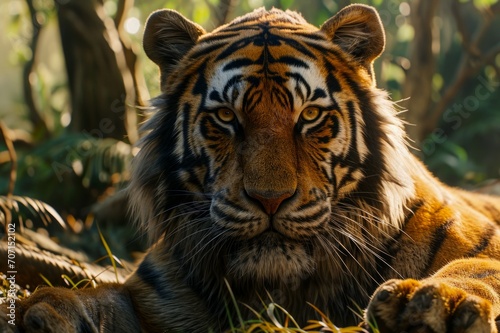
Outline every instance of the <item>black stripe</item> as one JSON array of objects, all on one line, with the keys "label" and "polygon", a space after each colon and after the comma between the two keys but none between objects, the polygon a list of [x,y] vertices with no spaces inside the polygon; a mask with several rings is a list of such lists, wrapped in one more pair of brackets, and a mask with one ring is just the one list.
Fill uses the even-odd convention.
[{"label": "black stripe", "polygon": [[213,141],[220,142],[220,135],[229,136],[231,135],[231,131],[227,128],[218,124],[212,117],[207,116],[203,118],[200,122],[201,126],[200,127],[200,131],[204,139]]},{"label": "black stripe", "polygon": [[274,61],[277,62],[285,64],[296,67],[302,68],[309,69],[309,65],[305,62],[301,60],[298,58],[290,56],[283,56],[279,58]]},{"label": "black stripe", "polygon": [[238,21],[230,24],[231,25],[229,25],[218,33],[225,32],[233,32],[250,31],[260,31],[259,27],[255,26],[244,25],[240,26],[240,24],[247,22],[252,20],[253,19],[242,20],[238,19]]},{"label": "black stripe", "polygon": [[345,57],[343,54],[336,49],[332,47],[324,47],[324,46],[314,42],[311,42],[303,41],[307,46],[318,51],[321,54],[325,56],[329,56],[335,58],[336,58],[341,61],[346,62]]},{"label": "black stripe", "polygon": [[488,211],[492,216],[493,220],[498,223],[500,223],[500,209],[490,203],[486,203],[484,206],[484,209]]},{"label": "black stripe", "polygon": [[[261,33],[246,37],[247,38],[242,38],[229,45],[224,51],[217,56],[216,61],[223,59],[235,53],[235,51],[240,50],[250,44],[252,44],[258,47],[265,47],[268,45],[278,45],[283,42],[309,58],[316,59],[316,56],[303,45],[295,39],[276,35],[270,32],[269,26],[263,25],[258,25],[259,30],[261,30]],[[224,29],[227,30],[237,31],[244,30],[255,30],[254,26],[250,28],[246,26],[233,29]]]},{"label": "black stripe", "polygon": [[80,318],[80,323],[78,329],[78,333],[90,333],[94,332],[94,329],[91,327],[95,325],[93,325],[88,322],[85,318]]},{"label": "black stripe", "polygon": [[[199,176],[198,169],[193,168],[196,166],[190,164],[186,166],[184,166],[184,171],[188,173],[187,183],[192,185],[196,188],[201,192],[204,187],[203,188],[203,183]],[[173,201],[171,205],[168,206],[172,207],[176,207],[174,206],[177,205],[181,203],[185,203],[189,198],[180,199],[179,197],[174,201],[176,202]],[[171,188],[181,188],[180,184],[178,185],[174,184]],[[170,177],[173,178],[178,178],[176,177]],[[170,196],[167,197],[170,199]],[[207,175],[209,174],[207,171]],[[203,153],[202,156],[203,158]]]},{"label": "black stripe", "polygon": [[[219,61],[228,57],[232,56],[235,52],[244,48],[252,43],[253,43],[253,38],[256,36],[250,36],[250,37],[239,39],[234,42],[230,44],[216,57],[215,61]],[[220,45],[219,47],[219,51],[221,49]]]},{"label": "black stripe", "polygon": [[291,110],[292,108],[293,101],[293,97],[285,88],[285,92],[277,87],[273,87],[271,90],[271,101],[274,105],[276,107],[277,105],[275,104],[277,104],[286,110]]},{"label": "black stripe", "polygon": [[357,104],[362,116],[362,123],[367,125],[363,127],[362,136],[357,139],[363,140],[367,148],[368,154],[361,167],[365,177],[361,179],[356,190],[353,194],[361,199],[372,207],[381,211],[385,209],[382,204],[380,198],[382,180],[392,173],[386,167],[386,159],[397,158],[396,156],[383,156],[382,142],[392,142],[387,138],[387,134],[381,130],[381,126],[385,121],[376,110],[379,106],[373,104],[373,94],[369,89],[359,86],[354,74],[352,77],[347,73],[339,73],[343,80],[348,83],[345,89],[350,89],[353,95],[357,97]]},{"label": "black stripe", "polygon": [[166,300],[170,299],[170,294],[171,294],[167,288],[168,284],[165,280],[165,273],[160,271],[156,269],[157,265],[151,262],[149,255],[140,265],[136,272],[137,276],[144,282],[150,286],[158,295],[160,299]]},{"label": "black stripe", "polygon": [[316,34],[307,33],[303,32],[297,32],[293,34],[296,36],[298,36],[304,39],[309,39],[312,41],[324,41],[325,39],[322,35]]},{"label": "black stripe", "polygon": [[[203,170],[201,173],[199,168],[194,168],[190,170],[187,170],[191,173],[194,173],[194,176],[198,178],[198,182],[200,183],[207,184],[212,184],[216,175],[215,174],[216,170],[212,170],[212,164],[207,162],[210,161],[210,157],[205,148],[201,148],[201,152],[200,156],[198,160],[198,166],[201,166],[201,170]],[[199,175],[200,177],[204,171],[204,176],[203,183],[202,181],[199,177]]]},{"label": "black stripe", "polygon": [[318,58],[309,50],[303,45],[296,40],[291,38],[289,38],[279,37],[278,39],[285,42],[287,44],[292,47],[299,52],[308,57],[314,60]]},{"label": "black stripe", "polygon": [[390,240],[384,248],[384,249],[380,251],[378,256],[376,256],[375,263],[376,269],[379,275],[385,278],[389,275],[389,272],[393,273],[395,269],[392,269],[392,263],[396,253],[399,251],[400,245],[396,240],[401,238],[401,235],[405,233],[402,230],[395,238]]},{"label": "black stripe", "polygon": [[230,88],[236,85],[242,80],[243,76],[241,75],[236,75],[229,79],[228,81],[225,85],[223,89],[223,97],[225,101],[230,102],[230,98],[229,98],[228,94],[227,94]]},{"label": "black stripe", "polygon": [[286,220],[288,221],[300,223],[312,221],[315,221],[326,214],[329,214],[330,210],[329,211],[328,207],[324,207],[317,212],[311,215],[300,217],[288,217],[287,215]]},{"label": "black stripe", "polygon": [[[436,215],[440,213],[440,211],[447,207],[449,207],[449,204],[447,202],[443,202],[438,208],[433,211],[433,215]],[[443,200],[446,201],[446,200],[447,199]]]},{"label": "black stripe", "polygon": [[[311,87],[307,81],[305,80],[303,76],[297,73],[289,72],[287,72],[286,75],[294,79],[296,83],[296,92],[301,94],[300,95],[301,99],[302,97],[303,102],[305,102],[305,99],[310,97],[311,93],[312,93],[311,88]],[[302,85],[306,88],[306,92],[307,96],[302,96],[302,91],[298,88],[300,83]]]},{"label": "black stripe", "polygon": [[314,101],[320,98],[326,98],[327,96],[324,90],[320,89],[321,88],[316,88],[314,91],[312,98],[311,96],[311,101]]},{"label": "black stripe", "polygon": [[259,77],[253,76],[248,76],[246,79],[250,86],[245,92],[243,96],[243,102],[242,102],[245,113],[250,113],[253,109],[255,104],[261,100],[262,95],[262,91],[258,87],[261,81]]},{"label": "black stripe", "polygon": [[423,271],[427,276],[428,271],[434,262],[435,258],[442,246],[444,241],[446,238],[450,229],[453,225],[455,221],[454,219],[449,219],[439,226],[432,234],[431,241],[429,247],[429,251],[428,260],[425,268]]},{"label": "black stripe", "polygon": [[341,180],[338,186],[339,189],[345,186],[349,183],[353,181],[352,173],[357,170],[361,169],[360,157],[359,152],[357,148],[357,143],[361,138],[357,138],[357,132],[358,124],[356,118],[356,112],[355,105],[353,101],[349,101],[346,103],[348,110],[348,116],[350,124],[349,124],[351,132],[351,141],[349,144],[349,149],[347,154],[345,158],[340,163],[342,167],[349,166],[349,170]]},{"label": "black stripe", "polygon": [[193,52],[190,56],[191,59],[196,59],[200,57],[205,57],[209,55],[213,52],[218,51],[225,45],[227,44],[223,43],[217,43],[215,44],[209,44],[205,47],[196,51],[197,52]]},{"label": "black stripe", "polygon": [[259,221],[259,219],[254,217],[249,218],[245,218],[237,217],[228,213],[225,212],[216,205],[211,206],[211,211],[219,218],[227,220],[231,222],[240,223],[244,224],[245,223],[251,223]]},{"label": "black stripe", "polygon": [[220,103],[224,102],[223,101],[220,96],[218,92],[214,90],[210,93],[209,98],[211,100],[216,101]]},{"label": "black stripe", "polygon": [[312,207],[316,206],[320,200],[324,200],[325,199],[315,198],[314,200],[310,200],[310,201],[298,207],[297,210],[298,211],[304,210],[309,208]]},{"label": "black stripe", "polygon": [[[487,278],[491,276],[500,275],[500,270],[490,269],[489,270],[477,272],[474,272],[470,277],[474,279],[482,279]],[[497,276],[496,279],[499,279]]]},{"label": "black stripe", "polygon": [[223,71],[227,71],[238,68],[250,66],[250,65],[254,64],[254,61],[248,58],[240,58],[231,61],[228,63],[223,67]]},{"label": "black stripe", "polygon": [[489,224],[486,230],[481,237],[481,239],[479,243],[472,249],[466,254],[466,257],[474,257],[476,256],[488,247],[492,238],[496,234],[497,226],[493,225],[494,224]]},{"label": "black stripe", "polygon": [[196,95],[202,94],[201,95],[203,96],[202,100],[204,103],[205,99],[206,94],[207,95],[208,91],[208,87],[204,74],[206,67],[207,67],[205,62],[204,64],[200,66],[198,70],[196,71],[197,75],[197,79],[192,89],[192,93]]},{"label": "black stripe", "polygon": [[[226,42],[226,40],[235,37],[239,36],[239,34],[237,33],[225,33],[221,31],[220,33],[209,35],[211,36],[205,36],[200,40],[199,45],[208,44],[206,45],[211,45],[215,42]],[[218,43],[219,46],[223,43]]]},{"label": "black stripe", "polygon": [[[309,136],[314,133],[320,130],[321,129],[323,129],[330,118],[329,116],[323,116],[323,120],[322,118],[321,121],[317,122],[317,124],[307,129],[307,130],[305,134],[307,136]],[[331,139],[335,138],[333,137],[329,138]]]},{"label": "black stripe", "polygon": [[225,197],[220,198],[221,196],[218,196],[223,204],[224,204],[232,208],[241,212],[246,211],[246,209]]},{"label": "black stripe", "polygon": [[[358,137],[358,123],[357,123],[355,103],[352,101],[348,101],[346,104],[348,111],[348,116],[350,124],[351,136],[351,141],[349,144],[349,150],[347,155],[345,161],[350,166],[355,169],[360,167],[360,157],[358,149],[358,140],[363,139]],[[370,123],[366,123],[369,126],[373,125]]]},{"label": "black stripe", "polygon": [[[181,163],[186,164],[193,160],[194,156],[191,147],[189,138],[190,128],[190,124],[191,106],[187,103],[183,104],[183,109],[182,113],[183,117],[182,129],[183,145],[184,149]],[[173,147],[176,146],[172,143],[169,144]]]},{"label": "black stripe", "polygon": [[327,70],[328,76],[327,74],[326,82],[330,96],[334,93],[342,91],[342,87],[337,79],[334,75],[336,71],[336,67],[327,61],[324,61],[324,64]]},{"label": "black stripe", "polygon": [[314,197],[314,199],[307,202],[307,203],[300,205],[296,210],[301,211],[315,206],[321,201],[325,201],[329,195],[321,190],[322,189],[317,188],[313,188],[309,191],[309,195]]},{"label": "black stripe", "polygon": [[378,269],[384,277],[388,269],[392,266],[392,262],[396,253],[400,251],[401,245],[400,241],[402,236],[406,234],[404,230],[406,226],[409,222],[417,213],[424,204],[424,200],[419,200],[415,203],[414,203],[410,209],[410,212],[406,215],[400,230],[399,230],[398,234],[390,238],[386,243],[384,247],[384,251],[377,260],[377,265]]}]

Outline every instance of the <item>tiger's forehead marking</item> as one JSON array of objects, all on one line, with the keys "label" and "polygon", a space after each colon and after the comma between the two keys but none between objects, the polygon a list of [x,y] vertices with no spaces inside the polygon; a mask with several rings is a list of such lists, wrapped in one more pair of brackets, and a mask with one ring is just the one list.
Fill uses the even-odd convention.
[{"label": "tiger's forehead marking", "polygon": [[293,114],[293,122],[297,121],[300,111],[310,103],[317,105],[326,105],[331,104],[331,97],[326,94],[327,88],[326,79],[317,65],[317,56],[310,49],[299,43],[293,35],[301,26],[274,27],[267,24],[259,24],[245,27],[244,31],[235,38],[232,37],[228,44],[212,62],[213,71],[207,75],[208,99],[205,105],[210,108],[223,105],[232,107],[243,112],[251,112],[257,103],[265,97],[275,102],[273,106],[285,108]]},{"label": "tiger's forehead marking", "polygon": [[298,119],[301,110],[311,104],[318,106],[327,106],[332,104],[332,96],[328,94],[326,79],[314,61],[305,58],[290,62],[282,59],[264,64],[244,58],[243,52],[234,54],[232,58],[216,63],[212,72],[207,75],[208,98],[205,104],[208,108],[214,108],[222,106],[228,106],[246,113],[251,112],[254,106],[265,97],[271,100],[283,101],[282,106],[292,113],[294,122]]}]

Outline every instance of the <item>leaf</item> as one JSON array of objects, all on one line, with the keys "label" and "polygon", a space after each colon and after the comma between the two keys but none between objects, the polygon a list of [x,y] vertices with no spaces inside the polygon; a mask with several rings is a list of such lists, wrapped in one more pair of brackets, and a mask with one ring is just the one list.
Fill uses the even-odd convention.
[{"label": "leaf", "polygon": [[100,229],[99,225],[97,225],[99,235],[102,243],[105,248],[106,251],[113,267],[116,278],[116,282],[119,283],[120,279],[119,280],[118,272],[116,264],[115,257],[112,253],[110,248],[105,239]]},{"label": "leaf", "polygon": [[[56,221],[63,229],[66,229],[66,224],[59,214],[55,210],[53,207],[39,200],[23,196],[11,196],[10,198],[6,196],[0,196],[0,209],[5,213],[10,212],[13,220],[16,217],[20,219],[21,223],[24,219],[28,218],[41,220],[46,225]],[[19,205],[25,208],[28,212],[23,214],[20,209]],[[10,221],[5,221],[6,223],[10,223]]]}]

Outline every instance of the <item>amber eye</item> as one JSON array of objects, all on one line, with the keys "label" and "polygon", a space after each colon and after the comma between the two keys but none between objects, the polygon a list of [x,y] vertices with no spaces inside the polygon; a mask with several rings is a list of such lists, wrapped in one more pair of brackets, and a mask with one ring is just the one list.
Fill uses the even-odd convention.
[{"label": "amber eye", "polygon": [[314,107],[309,107],[302,111],[301,116],[302,120],[306,121],[307,122],[311,122],[317,119],[320,115],[320,111],[318,108]]},{"label": "amber eye", "polygon": [[235,118],[235,113],[231,110],[227,108],[222,108],[218,110],[217,111],[217,115],[220,120],[227,123],[232,122]]}]

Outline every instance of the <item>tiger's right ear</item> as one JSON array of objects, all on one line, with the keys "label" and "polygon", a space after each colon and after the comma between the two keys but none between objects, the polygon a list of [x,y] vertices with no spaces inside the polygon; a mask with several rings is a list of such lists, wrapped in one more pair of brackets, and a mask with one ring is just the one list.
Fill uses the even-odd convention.
[{"label": "tiger's right ear", "polygon": [[189,20],[175,10],[165,9],[153,12],[149,17],[144,30],[143,45],[146,55],[159,66],[161,73],[161,86],[163,87],[167,76],[172,70],[181,58],[193,47],[200,36],[206,33],[204,29],[199,25]]},{"label": "tiger's right ear", "polygon": [[381,20],[375,8],[370,6],[358,4],[352,4],[344,8],[322,25],[321,29],[332,41],[366,68],[374,81],[372,63],[383,52],[385,45],[385,35]]}]

